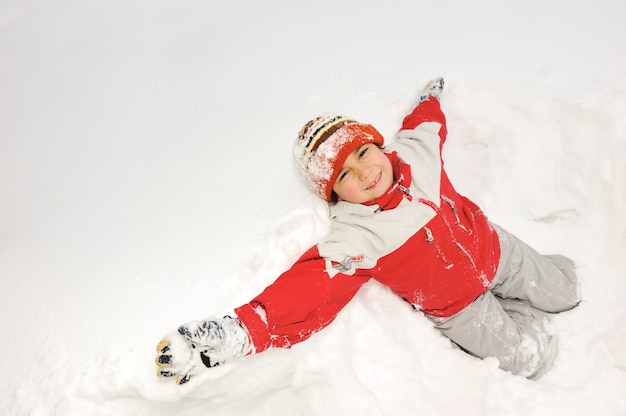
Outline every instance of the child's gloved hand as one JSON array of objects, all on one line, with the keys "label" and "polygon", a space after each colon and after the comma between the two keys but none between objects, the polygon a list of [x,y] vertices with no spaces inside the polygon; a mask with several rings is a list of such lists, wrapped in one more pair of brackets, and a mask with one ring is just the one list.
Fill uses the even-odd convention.
[{"label": "child's gloved hand", "polygon": [[185,384],[195,375],[209,368],[231,361],[249,354],[251,350],[247,332],[238,319],[228,316],[209,320],[190,322],[181,326],[177,330],[170,333],[158,344],[156,362],[158,367],[157,376],[162,377],[176,377],[177,384]]},{"label": "child's gloved hand", "polygon": [[444,85],[444,81],[443,77],[438,77],[428,82],[420,95],[419,102],[426,100],[430,95],[434,96],[438,100],[440,100],[441,95]]}]

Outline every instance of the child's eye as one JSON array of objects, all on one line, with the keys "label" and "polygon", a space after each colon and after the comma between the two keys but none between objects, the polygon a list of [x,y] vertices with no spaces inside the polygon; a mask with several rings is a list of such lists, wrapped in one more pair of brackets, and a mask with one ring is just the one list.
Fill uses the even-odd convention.
[{"label": "child's eye", "polygon": [[341,171],[337,179],[337,182],[340,182],[346,177],[347,173],[348,172],[344,171],[342,173]]},{"label": "child's eye", "polygon": [[366,146],[364,147],[363,147],[359,153],[359,158],[361,158],[367,153],[368,149],[368,147]]}]

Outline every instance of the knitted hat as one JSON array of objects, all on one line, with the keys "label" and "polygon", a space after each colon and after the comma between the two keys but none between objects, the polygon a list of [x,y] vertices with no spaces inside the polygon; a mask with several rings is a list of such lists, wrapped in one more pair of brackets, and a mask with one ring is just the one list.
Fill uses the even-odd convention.
[{"label": "knitted hat", "polygon": [[300,132],[293,149],[296,166],[314,192],[327,201],[331,201],[332,189],[338,174],[345,161],[352,152],[364,144],[373,143],[382,147],[384,143],[384,138],[372,125],[360,123],[341,115],[323,114],[306,123]]}]

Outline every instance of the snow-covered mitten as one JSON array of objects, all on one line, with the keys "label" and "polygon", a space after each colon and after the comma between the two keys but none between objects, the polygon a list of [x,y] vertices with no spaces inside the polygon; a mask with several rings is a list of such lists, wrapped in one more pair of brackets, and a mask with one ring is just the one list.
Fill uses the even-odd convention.
[{"label": "snow-covered mitten", "polygon": [[445,83],[443,77],[439,77],[432,80],[427,83],[420,95],[419,102],[421,102],[425,100],[431,95],[440,100],[441,94]]},{"label": "snow-covered mitten", "polygon": [[238,319],[227,315],[222,318],[213,318],[201,321],[193,321],[179,327],[177,331],[173,331],[165,336],[157,346],[157,352],[156,363],[158,367],[157,376],[162,377],[176,377],[177,384],[185,384],[195,375],[209,368],[243,357],[251,352],[251,348],[247,331]]}]

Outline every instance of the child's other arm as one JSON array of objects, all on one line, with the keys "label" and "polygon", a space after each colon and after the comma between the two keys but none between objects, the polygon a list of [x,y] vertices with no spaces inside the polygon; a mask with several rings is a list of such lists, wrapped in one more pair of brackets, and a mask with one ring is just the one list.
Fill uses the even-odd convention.
[{"label": "child's other arm", "polygon": [[425,88],[420,97],[420,101],[412,111],[404,119],[395,143],[390,146],[393,150],[397,150],[406,163],[411,165],[414,180],[423,196],[435,202],[439,201],[439,192],[442,164],[441,158],[443,145],[447,137],[446,120],[440,107],[439,98],[443,84],[443,79],[433,81]]}]

